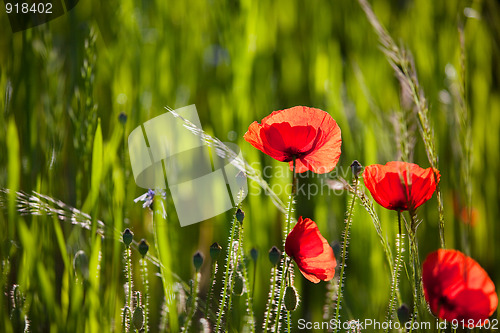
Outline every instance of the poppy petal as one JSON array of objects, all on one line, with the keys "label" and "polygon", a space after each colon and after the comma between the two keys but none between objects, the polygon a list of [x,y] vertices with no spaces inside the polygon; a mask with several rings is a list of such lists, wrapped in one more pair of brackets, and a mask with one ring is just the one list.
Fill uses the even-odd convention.
[{"label": "poppy petal", "polygon": [[277,160],[290,163],[290,168],[293,169],[293,159],[296,158],[296,172],[300,173],[310,170],[316,173],[323,173],[330,172],[336,165],[339,159],[341,151],[341,132],[339,126],[327,112],[318,109],[301,106],[297,106],[292,108],[273,112],[262,120],[261,124],[255,122],[250,125],[244,139],[258,149]]},{"label": "poppy petal", "polygon": [[436,189],[440,176],[438,171],[431,168],[424,169],[415,164],[405,162],[393,161],[383,165],[376,164],[367,166],[363,174],[365,185],[376,202],[387,209],[396,210],[415,210],[431,198]]},{"label": "poppy petal", "polygon": [[318,228],[315,222],[307,218],[303,220],[301,216],[297,223],[287,237],[285,244],[285,250],[288,255],[294,259],[299,269],[304,276],[313,283],[317,283],[322,280],[327,281],[332,279],[335,273],[336,261],[332,249],[324,237],[320,233]]},{"label": "poppy petal", "polygon": [[498,305],[498,299],[494,285],[486,272],[476,261],[460,252],[455,250],[447,250],[441,249],[428,255],[423,264],[422,273],[422,280],[424,288],[424,295],[433,313],[439,317],[450,321],[454,319],[461,320],[473,320],[477,323],[485,320],[492,315]]}]

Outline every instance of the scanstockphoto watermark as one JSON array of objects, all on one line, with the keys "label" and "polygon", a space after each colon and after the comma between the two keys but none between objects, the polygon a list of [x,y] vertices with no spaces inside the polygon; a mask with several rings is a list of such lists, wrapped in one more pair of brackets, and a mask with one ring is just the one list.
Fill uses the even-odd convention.
[{"label": "scanstockphoto watermark", "polygon": [[298,330],[340,330],[346,332],[378,331],[385,330],[423,330],[427,331],[434,330],[440,330],[449,328],[456,329],[465,329],[470,328],[489,329],[498,330],[498,319],[480,321],[480,322],[464,320],[443,321],[437,320],[433,322],[429,321],[418,321],[402,323],[398,321],[381,321],[367,318],[369,319],[344,321],[332,319],[328,321],[308,321],[304,319],[299,319],[297,323]]},{"label": "scanstockphoto watermark", "polygon": [[[343,182],[336,180],[340,178],[349,179],[352,173],[351,168],[337,165],[335,169],[328,173],[319,174],[311,172],[297,173],[296,177],[298,181],[295,194],[299,196],[307,198],[309,200],[316,196],[339,196],[345,194],[346,188]],[[269,185],[272,191],[279,196],[284,195],[289,196],[292,190],[291,177],[291,172],[288,164],[284,163],[278,166],[264,165],[258,162],[253,162],[249,165],[256,171],[259,176],[268,181],[273,180]],[[250,182],[248,195],[253,196],[258,196],[264,191],[258,183],[254,182]]]}]

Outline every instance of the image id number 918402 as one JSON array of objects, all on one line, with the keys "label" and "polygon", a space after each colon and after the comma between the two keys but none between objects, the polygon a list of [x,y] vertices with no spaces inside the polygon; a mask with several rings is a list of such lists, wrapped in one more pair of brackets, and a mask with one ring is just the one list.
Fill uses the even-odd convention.
[{"label": "image id number 918402", "polygon": [[[20,31],[32,28],[32,27],[46,23],[65,14],[64,2],[66,5],[66,10],[71,9],[79,1],[77,0],[4,0],[5,6],[4,8],[9,19],[12,30],[14,33]],[[72,4],[72,7],[68,7],[68,4]]]},{"label": "image id number 918402", "polygon": [[5,2],[5,9],[8,14],[14,13],[15,14],[52,14],[53,6],[54,5],[50,2],[15,2]]}]

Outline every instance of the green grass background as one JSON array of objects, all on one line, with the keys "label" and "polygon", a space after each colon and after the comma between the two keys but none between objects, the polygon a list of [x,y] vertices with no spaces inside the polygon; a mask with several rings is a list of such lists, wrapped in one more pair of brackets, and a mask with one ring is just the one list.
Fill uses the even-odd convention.
[{"label": "green grass background", "polygon": [[[43,193],[83,210],[108,226],[103,242],[91,232],[47,216],[19,216],[13,201],[5,200],[0,215],[0,254],[2,265],[0,308],[0,331],[12,331],[9,318],[13,305],[8,293],[16,283],[25,297],[25,307],[33,332],[105,332],[119,329],[121,308],[124,302],[123,245],[114,230],[132,229],[137,240],[144,238],[153,244],[152,224],[148,212],[132,200],[145,191],[137,187],[132,176],[126,143],[127,135],[140,124],[165,112],[164,106],[175,108],[195,103],[204,129],[224,141],[233,141],[241,147],[245,159],[256,166],[272,166],[284,176],[265,179],[277,189],[290,181],[284,166],[251,147],[242,138],[250,123],[268,115],[271,111],[299,105],[313,106],[328,111],[341,127],[343,142],[338,172],[345,177],[353,158],[365,165],[398,159],[393,118],[401,106],[399,85],[359,4],[355,1],[135,1],[81,1],[70,13],[48,23],[13,35],[2,3],[0,14],[0,188]],[[499,220],[500,70],[499,61],[500,7],[497,1],[373,0],[373,9],[394,39],[413,53],[420,83],[427,97],[438,153],[445,212],[446,246],[466,251],[486,269],[496,285],[500,286]],[[390,291],[389,275],[383,252],[368,214],[358,204],[355,209],[347,264],[342,319],[384,319]],[[255,247],[259,252],[254,308],[260,326],[268,293],[270,265],[266,255],[271,246],[281,244],[280,232],[284,217],[265,195],[251,195],[243,202],[246,252]],[[208,246],[216,241],[226,246],[231,212],[196,225],[180,228],[170,198],[168,232],[158,236],[171,242],[170,266],[184,283],[193,277],[192,256],[198,249],[208,257]],[[310,198],[298,197],[297,214],[313,218],[328,241],[341,241],[348,194],[330,195],[326,192]],[[293,318],[321,321],[325,299],[325,282],[314,286],[296,273],[301,303]],[[457,117],[457,103],[452,94],[460,72],[460,44],[457,26],[465,25],[466,93],[470,116],[471,137],[466,139]],[[418,231],[421,259],[439,247],[437,204],[435,196],[418,213],[424,221]],[[478,213],[477,224],[467,232],[453,208],[455,197],[466,203],[464,183],[472,188],[472,206]],[[150,325],[158,328],[163,297],[157,268],[150,266]],[[73,257],[78,250],[84,250],[90,259],[90,279],[84,286],[74,283]],[[385,232],[392,246],[397,227],[397,214],[377,207]],[[424,168],[429,166],[421,138],[415,130],[416,144],[413,160]],[[472,158],[470,180],[463,177],[463,142],[471,144]],[[240,330],[243,301],[234,303],[233,322],[236,331]],[[138,262],[139,254],[133,253],[136,288],[141,288]],[[202,269],[202,295],[207,291],[209,262]],[[403,274],[403,300],[411,305],[411,292]],[[309,172],[300,182],[320,184],[320,177]],[[122,111],[129,117],[124,126],[117,119]]]}]

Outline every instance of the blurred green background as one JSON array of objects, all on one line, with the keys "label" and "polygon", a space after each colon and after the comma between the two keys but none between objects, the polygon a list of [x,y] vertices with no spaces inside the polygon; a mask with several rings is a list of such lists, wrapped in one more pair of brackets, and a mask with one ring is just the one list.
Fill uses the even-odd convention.
[{"label": "blurred green background", "polygon": [[[0,214],[2,271],[0,309],[1,331],[12,331],[8,320],[13,307],[9,294],[16,283],[25,297],[24,308],[34,332],[119,331],[124,297],[123,246],[116,231],[131,227],[136,236],[154,243],[149,213],[132,200],[146,191],[136,186],[131,171],[126,142],[129,133],[144,122],[172,108],[195,104],[204,130],[224,141],[233,141],[241,147],[245,159],[258,169],[270,165],[274,168],[264,177],[286,203],[287,194],[279,190],[291,180],[285,166],[256,150],[242,138],[250,123],[268,115],[272,111],[302,104],[328,111],[342,128],[342,155],[336,170],[330,175],[304,174],[300,181],[324,189],[317,195],[298,197],[297,214],[313,218],[328,241],[341,241],[348,193],[334,193],[322,185],[325,178],[335,178],[335,173],[350,179],[349,166],[355,158],[365,165],[399,159],[397,117],[404,113],[400,85],[379,47],[376,36],[357,1],[147,1],[81,1],[69,13],[46,24],[13,34],[2,4],[0,20],[0,188],[46,194],[103,221],[107,227],[100,251],[91,231],[45,216],[19,216],[12,201],[4,200]],[[500,3],[496,1],[373,0],[373,9],[394,39],[413,53],[421,87],[428,100],[438,154],[445,213],[446,246],[467,252],[487,270],[496,285],[500,286],[499,226],[500,114]],[[383,252],[368,214],[357,204],[353,222],[347,262],[342,320],[370,318],[384,320],[391,286]],[[270,267],[266,252],[274,245],[281,246],[281,227],[285,218],[265,195],[258,193],[258,185],[250,183],[250,194],[243,203],[246,253],[253,247],[259,251],[253,306],[260,328],[269,289]],[[185,284],[193,276],[192,255],[199,249],[207,259],[202,271],[202,295],[206,294],[209,270],[208,249],[215,240],[226,248],[231,212],[183,229],[178,224],[172,202],[168,199],[168,234],[160,235],[171,243],[171,268]],[[327,283],[310,284],[296,272],[296,284],[302,301],[293,318],[322,321]],[[435,196],[418,213],[424,221],[418,231],[421,259],[439,247],[437,204]],[[73,256],[82,249],[100,270],[80,296],[74,283]],[[459,26],[464,26],[466,61],[466,95],[470,121],[461,124],[457,90],[460,78],[460,55]],[[163,297],[157,268],[150,266],[151,300],[151,327],[158,328]],[[409,137],[415,140],[414,161],[423,167],[430,166],[415,122],[410,116]],[[397,230],[397,214],[376,206],[391,247]],[[235,301],[233,319],[235,331],[241,330],[243,303]],[[460,212],[470,206],[476,215],[474,226],[465,226]],[[92,153],[99,125],[103,142],[103,154]],[[408,282],[403,273],[403,302],[412,303]],[[468,144],[471,150],[470,178],[463,157]],[[133,253],[136,286],[140,288],[137,252]],[[471,188],[472,202],[467,206],[466,186]],[[128,115],[125,125],[118,120],[120,112]],[[96,174],[92,164],[96,163],[103,169]]]}]

